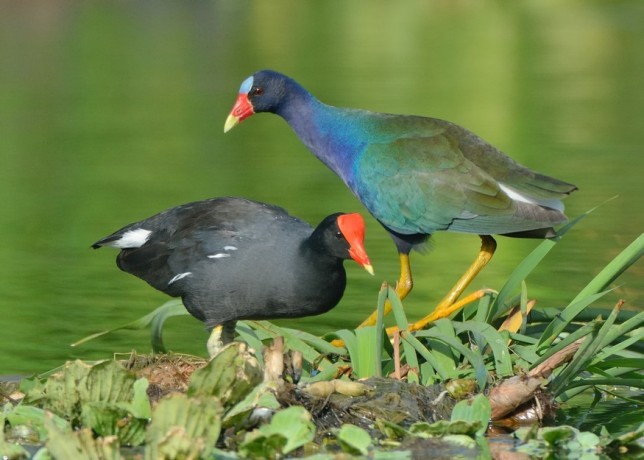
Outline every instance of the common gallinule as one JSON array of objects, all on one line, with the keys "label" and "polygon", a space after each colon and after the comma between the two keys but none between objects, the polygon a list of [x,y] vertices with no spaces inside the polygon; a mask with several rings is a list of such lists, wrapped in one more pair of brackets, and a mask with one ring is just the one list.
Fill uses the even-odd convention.
[{"label": "common gallinule", "polygon": [[[339,176],[370,212],[390,232],[400,256],[401,272],[396,293],[403,299],[413,287],[409,258],[410,250],[423,244],[431,234],[437,231],[454,231],[480,234],[483,243],[478,257],[425,322],[444,316],[470,282],[491,258],[496,246],[492,233],[515,237],[546,238],[556,236],[552,226],[566,221],[561,200],[577,188],[573,185],[533,171],[519,164],[473,133],[458,125],[439,119],[416,116],[387,114],[325,105],[292,79],[275,71],[263,70],[249,77],[242,83],[237,100],[225,123],[225,133],[253,113],[272,112],[284,118],[305,145],[325,164]],[[375,313],[362,324],[374,324]]]},{"label": "common gallinule", "polygon": [[119,268],[144,280],[153,287],[173,297],[181,297],[189,313],[206,324],[213,331],[208,341],[208,349],[211,355],[234,337],[235,321],[242,319],[266,319],[311,316],[327,312],[339,302],[345,290],[346,278],[343,261],[351,258],[373,275],[373,270],[364,247],[364,221],[359,214],[334,214],[327,217],[314,229],[305,222],[290,215],[280,207],[237,197],[222,197],[189,203],[169,209],[139,222],[133,223],[94,243],[92,247],[110,246],[122,249],[116,259]]}]

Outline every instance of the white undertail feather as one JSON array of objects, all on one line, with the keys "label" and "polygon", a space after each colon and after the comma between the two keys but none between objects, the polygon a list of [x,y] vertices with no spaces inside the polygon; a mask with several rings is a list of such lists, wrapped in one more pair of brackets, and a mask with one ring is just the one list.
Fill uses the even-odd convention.
[{"label": "white undertail feather", "polygon": [[564,205],[562,201],[558,199],[549,199],[545,198],[539,199],[532,198],[521,194],[515,190],[506,185],[499,183],[500,188],[513,200],[542,206],[557,210],[563,213],[564,209]]},{"label": "white undertail feather", "polygon": [[126,232],[117,240],[107,243],[107,245],[118,248],[125,249],[132,248],[136,248],[140,247],[147,242],[152,232],[152,231],[141,228],[133,230],[130,230]]}]

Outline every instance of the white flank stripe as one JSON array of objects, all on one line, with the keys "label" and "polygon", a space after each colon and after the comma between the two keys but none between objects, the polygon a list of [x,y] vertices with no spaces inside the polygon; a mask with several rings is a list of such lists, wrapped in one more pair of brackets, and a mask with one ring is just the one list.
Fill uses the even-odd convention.
[{"label": "white flank stripe", "polygon": [[124,233],[121,238],[110,243],[109,242],[109,246],[123,249],[130,248],[136,248],[140,247],[147,242],[152,232],[152,231],[141,228],[134,230],[130,230]]},{"label": "white flank stripe", "polygon": [[231,257],[231,255],[230,254],[222,253],[217,253],[219,254],[210,255],[206,256],[209,258],[214,259]]},{"label": "white flank stripe", "polygon": [[224,246],[223,249],[227,251],[234,251],[238,249],[237,247],[233,246]]},{"label": "white flank stripe", "polygon": [[183,272],[185,273],[178,274],[173,277],[168,283],[168,285],[169,285],[192,274],[191,272]]}]

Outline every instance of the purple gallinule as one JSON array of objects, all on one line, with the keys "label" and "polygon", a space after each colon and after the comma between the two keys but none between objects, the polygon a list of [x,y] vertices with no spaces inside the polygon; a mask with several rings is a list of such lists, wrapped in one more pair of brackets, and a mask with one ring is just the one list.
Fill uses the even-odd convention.
[{"label": "purple gallinule", "polygon": [[359,214],[334,214],[327,217],[314,229],[305,222],[290,215],[280,207],[236,197],[223,197],[189,203],[169,209],[146,219],[126,226],[94,243],[92,247],[111,246],[121,249],[116,262],[120,269],[144,280],[153,287],[173,297],[181,297],[189,313],[213,330],[208,342],[209,353],[213,355],[234,337],[235,321],[242,319],[268,319],[310,316],[327,312],[339,302],[345,290],[346,278],[343,261],[351,258],[373,275],[373,270],[364,247],[364,221]]},{"label": "purple gallinule", "polygon": [[[306,146],[325,164],[338,175],[369,211],[390,232],[400,256],[401,272],[396,291],[402,300],[413,287],[409,257],[411,250],[425,243],[430,235],[438,230],[480,234],[483,243],[478,256],[466,272],[429,317],[418,323],[418,327],[450,313],[452,306],[466,287],[491,258],[497,245],[491,234],[516,237],[547,238],[555,236],[553,226],[567,221],[561,199],[577,189],[574,185],[533,171],[519,164],[473,133],[451,122],[427,117],[378,113],[362,110],[330,106],[319,101],[293,79],[274,71],[266,70],[256,73],[242,82],[237,100],[225,123],[224,132],[228,131],[241,121],[255,113],[266,112],[277,114],[287,122]],[[362,324],[374,324],[375,313]]]}]

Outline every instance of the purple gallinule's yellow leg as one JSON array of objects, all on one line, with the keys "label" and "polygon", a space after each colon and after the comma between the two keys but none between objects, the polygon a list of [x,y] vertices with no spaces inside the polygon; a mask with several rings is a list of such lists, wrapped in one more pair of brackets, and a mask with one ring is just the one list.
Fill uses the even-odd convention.
[{"label": "purple gallinule's yellow leg", "polygon": [[490,235],[480,235],[482,242],[481,248],[475,260],[452,288],[439,303],[433,312],[409,326],[409,330],[413,331],[418,330],[439,319],[444,318],[459,310],[465,306],[483,297],[489,290],[479,290],[469,295],[460,301],[458,300],[462,293],[483,268],[489,263],[496,249],[496,241]]},{"label": "purple gallinule's yellow leg", "polygon": [[[401,253],[399,254],[400,260],[400,265],[401,267],[399,280],[396,285],[396,293],[402,301],[411,291],[413,287],[413,281],[411,271],[409,254]],[[376,325],[377,315],[377,309],[357,327],[364,327]],[[391,312],[391,305],[388,299],[385,304],[384,311],[385,316]]]},{"label": "purple gallinule's yellow leg", "polygon": [[[489,291],[480,289],[459,302],[457,302],[462,293],[483,268],[489,263],[496,249],[496,241],[491,236],[481,235],[482,244],[477,257],[452,288],[437,305],[433,312],[411,325],[409,330],[420,330],[432,322],[450,315],[464,306],[479,299]],[[401,266],[401,275],[395,290],[401,301],[411,291],[413,284],[408,254],[400,254]],[[374,325],[377,317],[377,311],[374,311],[359,327],[364,327]],[[391,311],[391,305],[387,300],[384,311],[385,315]],[[388,329],[389,335],[398,328],[393,327]]]}]

